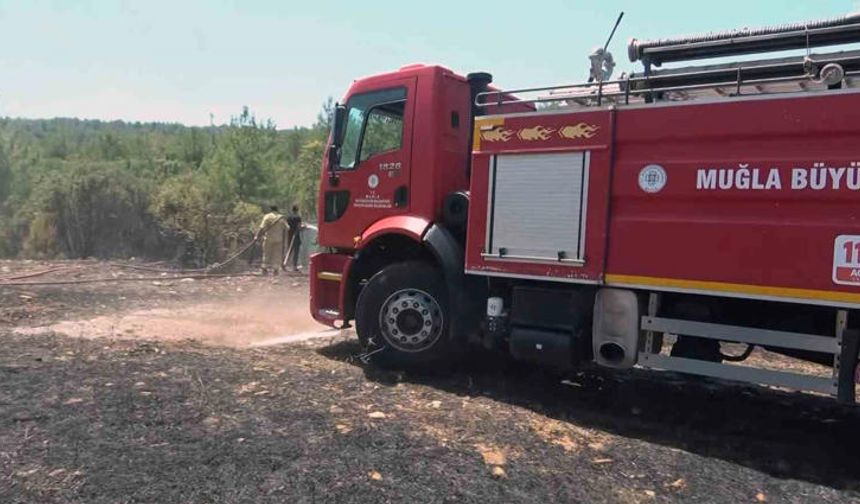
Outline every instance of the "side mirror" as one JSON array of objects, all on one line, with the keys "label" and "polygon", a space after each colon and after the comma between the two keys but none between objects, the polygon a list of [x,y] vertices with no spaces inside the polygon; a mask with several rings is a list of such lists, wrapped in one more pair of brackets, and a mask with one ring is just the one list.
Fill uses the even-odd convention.
[{"label": "side mirror", "polygon": [[336,103],[332,120],[331,140],[330,141],[328,155],[328,162],[329,180],[332,186],[337,186],[337,178],[336,171],[340,161],[340,145],[342,138],[346,115],[346,106]]},{"label": "side mirror", "polygon": [[346,106],[337,103],[334,110],[332,128],[333,144],[339,144],[342,137],[346,114]]}]

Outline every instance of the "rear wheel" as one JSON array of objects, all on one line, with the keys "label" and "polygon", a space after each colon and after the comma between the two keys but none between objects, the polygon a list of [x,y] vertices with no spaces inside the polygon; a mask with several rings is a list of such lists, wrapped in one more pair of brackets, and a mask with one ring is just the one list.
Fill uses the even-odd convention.
[{"label": "rear wheel", "polygon": [[356,330],[360,340],[372,355],[373,362],[386,367],[434,367],[449,360],[451,345],[449,330],[448,300],[442,272],[426,262],[411,261],[388,266],[373,276],[359,296],[356,312]]}]

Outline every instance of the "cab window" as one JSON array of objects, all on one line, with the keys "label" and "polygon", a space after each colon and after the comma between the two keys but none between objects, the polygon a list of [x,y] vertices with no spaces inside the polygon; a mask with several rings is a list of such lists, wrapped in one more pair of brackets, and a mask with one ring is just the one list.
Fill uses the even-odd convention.
[{"label": "cab window", "polygon": [[340,155],[340,168],[346,170],[355,168],[359,161],[363,161],[376,154],[399,149],[402,141],[403,119],[405,109],[406,89],[402,87],[354,95],[347,102],[347,115]]},{"label": "cab window", "polygon": [[400,149],[402,140],[403,120],[405,105],[404,101],[397,102],[380,105],[374,108],[369,112],[361,149],[360,160],[364,161],[376,154]]}]

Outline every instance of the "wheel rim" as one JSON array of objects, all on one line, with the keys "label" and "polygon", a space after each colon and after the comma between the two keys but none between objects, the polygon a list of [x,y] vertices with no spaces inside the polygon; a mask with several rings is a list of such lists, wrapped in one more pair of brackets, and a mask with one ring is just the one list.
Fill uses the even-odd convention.
[{"label": "wheel rim", "polygon": [[413,353],[426,350],[435,344],[441,336],[444,323],[443,312],[437,300],[427,292],[416,289],[402,289],[389,296],[381,307],[379,315],[379,324],[383,337],[389,345],[401,351]]}]

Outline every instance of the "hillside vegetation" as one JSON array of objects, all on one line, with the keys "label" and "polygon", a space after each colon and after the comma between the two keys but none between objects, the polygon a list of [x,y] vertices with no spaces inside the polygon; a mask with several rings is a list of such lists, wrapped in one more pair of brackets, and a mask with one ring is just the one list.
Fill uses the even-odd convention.
[{"label": "hillside vegetation", "polygon": [[332,104],[328,100],[313,126],[279,131],[271,121],[258,120],[246,107],[225,126],[189,127],[176,124],[108,122],[72,119],[31,120],[27,119],[0,119],[0,257],[137,257],[175,259],[198,264],[219,260],[250,236],[263,208],[273,203],[285,207],[297,203],[306,219],[314,215],[316,190]]}]

